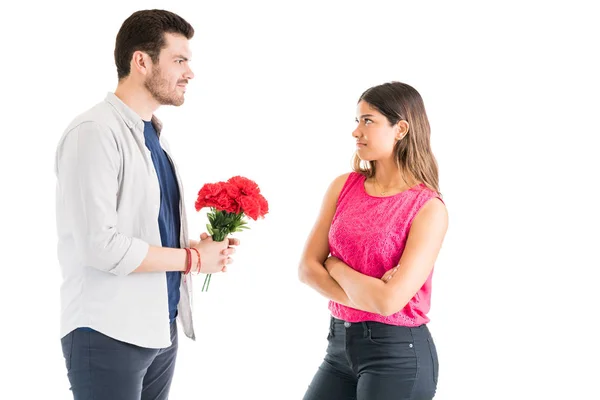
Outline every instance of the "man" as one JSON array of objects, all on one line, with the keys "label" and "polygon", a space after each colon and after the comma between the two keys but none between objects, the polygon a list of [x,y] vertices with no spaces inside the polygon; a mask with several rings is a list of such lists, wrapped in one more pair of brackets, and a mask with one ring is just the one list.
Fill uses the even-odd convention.
[{"label": "man", "polygon": [[61,343],[74,398],[104,400],[167,399],[173,375],[177,351],[177,316],[186,336],[195,339],[190,302],[191,278],[181,273],[188,270],[212,273],[224,270],[239,241],[231,239],[216,243],[204,233],[199,241],[189,241],[181,182],[167,144],[161,133],[162,125],[153,115],[160,105],[183,105],[187,83],[195,76],[189,66],[190,57],[189,42],[194,33],[193,27],[178,15],[163,10],[147,10],[134,13],[124,22],[117,36],[114,55],[119,79],[116,91],[108,94],[105,100],[76,118],[66,130],[58,145],[56,155],[58,252],[63,278],[61,290]]}]

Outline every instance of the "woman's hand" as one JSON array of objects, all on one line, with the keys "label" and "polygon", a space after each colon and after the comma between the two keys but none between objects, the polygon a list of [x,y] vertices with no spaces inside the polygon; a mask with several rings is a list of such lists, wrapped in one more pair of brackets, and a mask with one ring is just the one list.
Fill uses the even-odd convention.
[{"label": "woman's hand", "polygon": [[381,278],[381,280],[385,283],[386,283],[392,279],[393,275],[397,272],[398,268],[398,266],[395,267],[387,271]]},{"label": "woman's hand", "polygon": [[332,256],[330,256],[325,260],[324,264],[325,268],[329,273],[333,277],[332,272],[336,267],[344,264],[341,260],[336,257]]}]

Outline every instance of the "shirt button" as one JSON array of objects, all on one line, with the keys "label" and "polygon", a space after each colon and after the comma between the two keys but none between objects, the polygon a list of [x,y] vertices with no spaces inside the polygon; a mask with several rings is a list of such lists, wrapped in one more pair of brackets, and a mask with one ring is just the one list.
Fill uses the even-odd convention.
[{"label": "shirt button", "polygon": [[344,326],[347,328],[349,328],[351,325],[351,323],[349,322],[344,322]]}]

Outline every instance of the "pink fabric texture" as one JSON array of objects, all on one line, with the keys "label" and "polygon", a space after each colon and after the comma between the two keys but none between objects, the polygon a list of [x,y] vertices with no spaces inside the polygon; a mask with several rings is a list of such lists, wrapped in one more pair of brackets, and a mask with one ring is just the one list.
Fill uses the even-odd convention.
[{"label": "pink fabric texture", "polygon": [[[438,194],[422,184],[413,187],[395,195],[386,197],[369,196],[364,187],[365,178],[361,173],[351,172],[339,196],[336,210],[329,233],[329,244],[331,255],[335,256],[355,270],[371,277],[381,278],[387,271],[397,266],[404,250],[411,225],[414,218],[423,205],[433,198],[439,198]],[[334,317],[350,322],[375,321],[393,325],[414,327],[429,322],[427,315],[430,309],[432,279],[433,269],[424,285],[401,311],[387,317],[351,308],[332,301],[329,302],[329,309]]]}]

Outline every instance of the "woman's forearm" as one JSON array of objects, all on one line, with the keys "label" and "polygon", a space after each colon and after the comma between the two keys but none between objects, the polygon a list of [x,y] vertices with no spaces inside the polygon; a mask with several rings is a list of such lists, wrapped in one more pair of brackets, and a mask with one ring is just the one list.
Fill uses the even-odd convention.
[{"label": "woman's forearm", "polygon": [[321,264],[317,263],[304,262],[299,269],[299,280],[314,289],[323,296],[329,299],[346,306],[356,308],[350,300],[345,292],[335,280],[330,275],[326,269]]},{"label": "woman's forearm", "polygon": [[347,296],[350,302],[356,305],[355,308],[382,315],[387,314],[383,307],[386,290],[386,284],[380,279],[368,276],[356,271],[341,261],[337,261],[329,270],[330,275],[338,284]]}]

